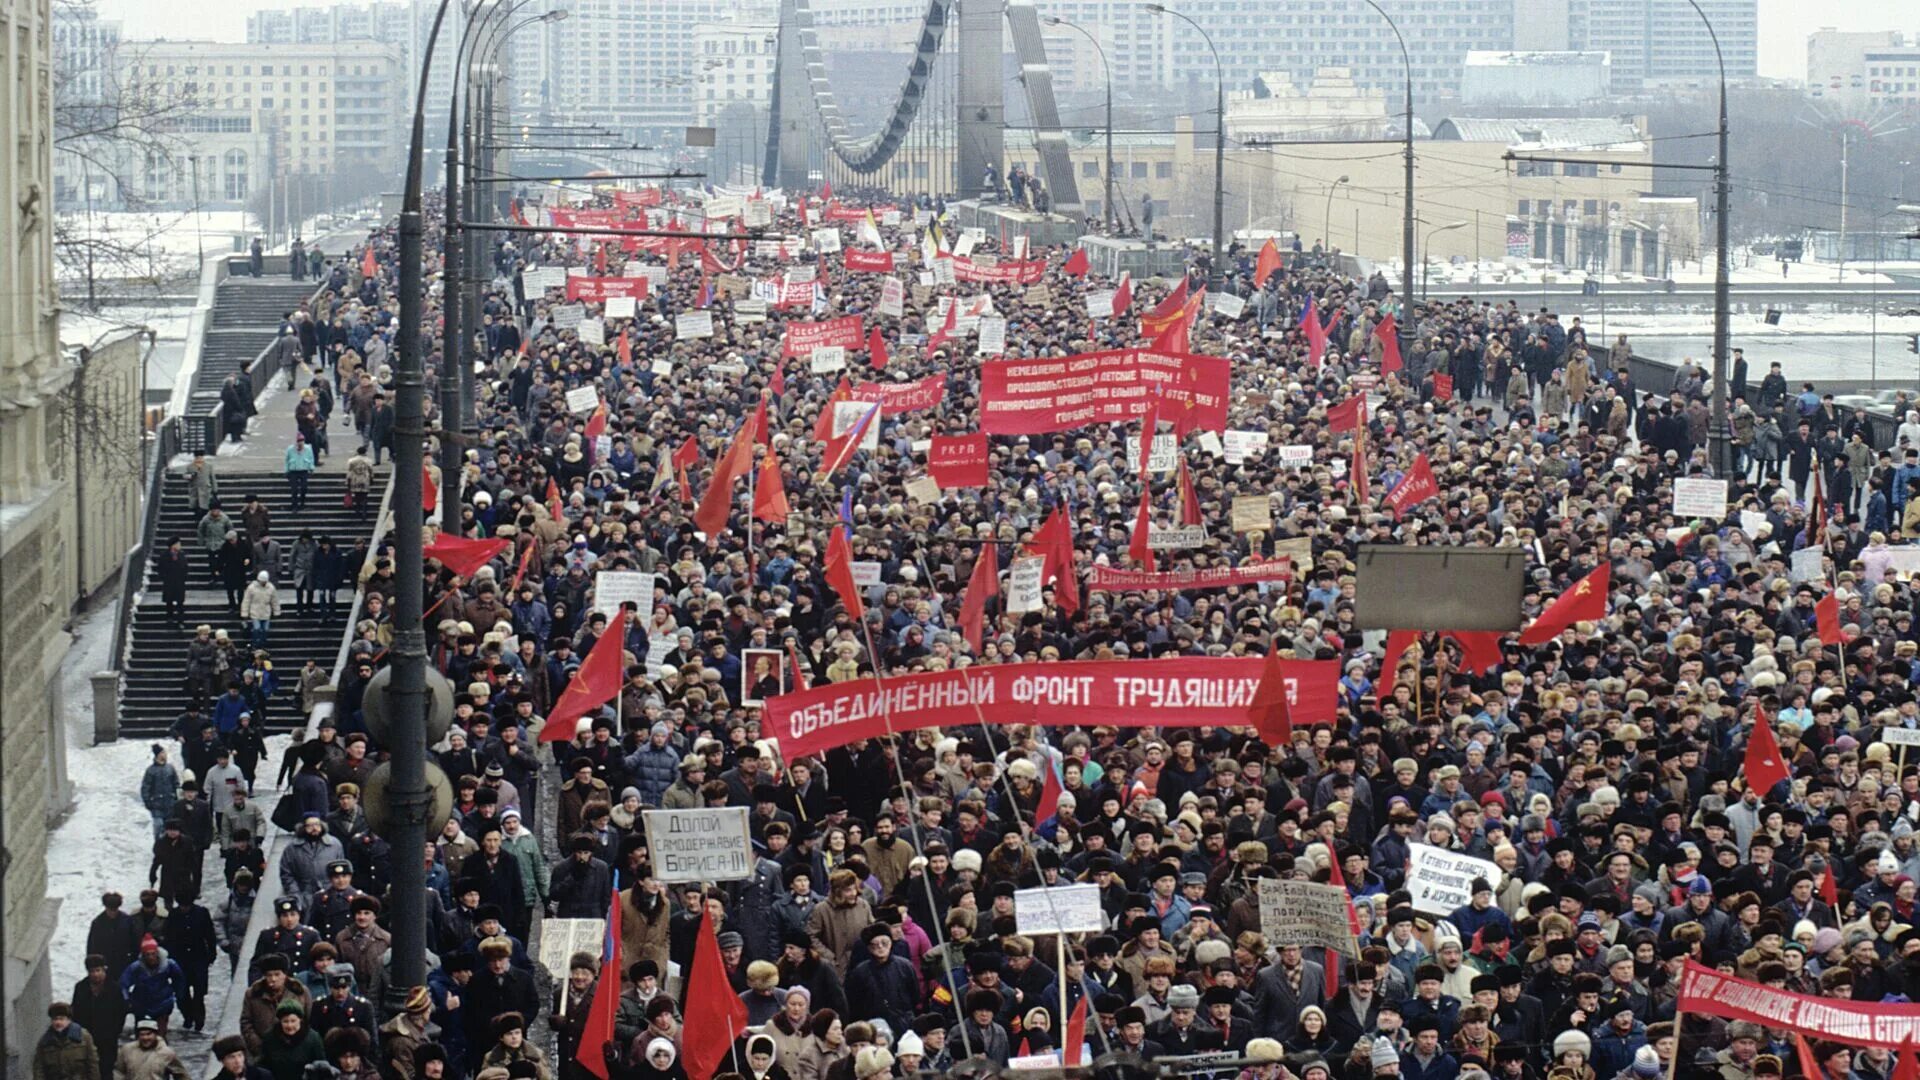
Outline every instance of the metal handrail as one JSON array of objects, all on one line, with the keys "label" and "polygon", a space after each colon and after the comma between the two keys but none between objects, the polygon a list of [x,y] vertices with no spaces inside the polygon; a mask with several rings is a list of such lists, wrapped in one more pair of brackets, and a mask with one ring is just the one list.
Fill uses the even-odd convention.
[{"label": "metal handrail", "polygon": [[163,498],[167,464],[181,445],[181,426],[177,418],[169,418],[161,423],[156,431],[149,463],[141,537],[127,554],[121,573],[121,588],[114,636],[109,655],[115,670],[124,673],[132,616],[143,588],[145,572],[157,531],[159,506]]}]

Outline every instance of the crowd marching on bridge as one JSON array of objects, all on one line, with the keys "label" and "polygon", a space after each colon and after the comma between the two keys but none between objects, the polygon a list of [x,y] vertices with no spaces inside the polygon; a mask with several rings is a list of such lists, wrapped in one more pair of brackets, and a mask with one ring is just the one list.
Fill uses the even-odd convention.
[{"label": "crowd marching on bridge", "polygon": [[[1699,369],[1657,388],[1637,385],[1627,344],[1514,302],[1420,301],[1270,243],[1164,281],[1102,274],[1084,251],[961,229],[941,203],[896,204],[880,193],[597,191],[523,217],[608,227],[606,239],[535,233],[496,243],[475,333],[477,430],[426,565],[429,660],[456,688],[455,726],[434,753],[455,788],[454,813],[425,852],[394,852],[360,802],[382,750],[364,722],[365,689],[392,645],[399,573],[387,544],[328,553],[320,586],[364,595],[344,671],[301,673],[301,706],[337,676],[336,701],[275,776],[257,775],[271,686],[252,658],[268,644],[244,576],[236,598],[253,650],[199,627],[187,677],[204,694],[138,785],[156,833],[146,889],[106,895],[88,938],[87,976],[56,1007],[34,1054],[36,1078],[184,1076],[168,1032],[208,1028],[208,973],[233,965],[239,1028],[211,1032],[222,1076],[879,1080],[985,1060],[996,1066],[1130,1054],[1193,1074],[1264,1080],[1892,1079],[1917,1050],[1781,1021],[1804,996],[1894,1017],[1920,996],[1920,760],[1914,537],[1920,534],[1920,421],[1885,432],[1777,379],[1733,387],[1742,461],[1716,471]],[[1362,630],[1353,613],[1360,543],[1512,548],[1528,562],[1519,633]],[[347,405],[371,461],[391,449],[398,245],[380,229],[326,282],[324,320],[348,330],[303,407]],[[751,852],[731,881],[678,881],[649,837],[647,811],[745,808]],[[428,982],[390,985],[392,860],[428,861]],[[1069,387],[1082,369],[1135,391],[1092,422],[1020,384],[1015,367]],[[1091,885],[1097,926],[1036,933],[1021,890]],[[538,945],[557,920],[608,920],[607,940],[546,971]],[[1271,900],[1281,883],[1316,884],[1347,932],[1316,935]],[[439,240],[430,236],[422,351],[441,376]],[[1725,481],[1719,513],[1676,507],[1675,481]],[[217,543],[257,544],[243,517]],[[248,922],[259,896],[272,897],[273,925]]]}]

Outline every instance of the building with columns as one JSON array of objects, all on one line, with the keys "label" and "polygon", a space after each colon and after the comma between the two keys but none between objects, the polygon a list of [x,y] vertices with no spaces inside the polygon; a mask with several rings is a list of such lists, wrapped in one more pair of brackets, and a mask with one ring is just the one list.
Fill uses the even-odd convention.
[{"label": "building with columns", "polygon": [[10,43],[0,62],[0,144],[9,148],[0,183],[0,279],[9,283],[0,298],[0,437],[0,639],[5,641],[9,659],[0,669],[0,1022],[6,1023],[10,1059],[1,1065],[9,1076],[24,1075],[52,994],[47,951],[61,905],[49,899],[46,852],[49,825],[68,803],[59,671],[71,640],[63,626],[72,603],[72,583],[63,570],[71,509],[54,459],[72,456],[71,435],[63,439],[60,416],[77,368],[60,353],[52,239],[53,19],[50,0],[0,0],[0,37]]}]

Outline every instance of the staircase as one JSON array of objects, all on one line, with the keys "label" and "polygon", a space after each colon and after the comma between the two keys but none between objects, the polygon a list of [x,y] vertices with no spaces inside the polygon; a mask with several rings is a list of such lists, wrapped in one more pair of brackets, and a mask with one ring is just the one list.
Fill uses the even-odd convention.
[{"label": "staircase", "polygon": [[[281,276],[273,278],[230,277],[219,285],[189,398],[188,415],[201,416],[218,409],[221,386],[228,375],[243,365],[251,365],[273,340],[285,314],[313,296],[320,284],[310,280],[297,282]],[[265,374],[255,374],[255,391],[262,390]]]},{"label": "staircase", "polygon": [[[170,622],[149,559],[146,578],[133,613],[121,667],[120,736],[150,738],[164,734],[191,701],[184,684],[186,646],[199,622],[227,631],[237,642],[246,643],[246,628],[227,608],[224,589],[208,579],[206,558],[194,534],[199,521],[189,503],[184,475],[168,474],[164,480],[152,542],[156,556],[177,535],[191,555],[194,569],[183,622]],[[236,521],[248,495],[259,494],[272,515],[272,534],[282,545],[282,565],[274,570],[284,612],[273,624],[268,644],[280,688],[270,706],[266,727],[284,731],[296,720],[298,673],[310,658],[330,672],[339,652],[354,591],[351,583],[337,592],[335,608],[331,613],[296,613],[288,568],[292,544],[303,530],[331,538],[344,551],[372,533],[386,468],[376,475],[370,508],[365,519],[345,506],[345,475],[339,472],[316,472],[310,480],[307,505],[299,515],[292,511],[284,478],[278,474],[248,473],[220,475],[221,505]]]}]

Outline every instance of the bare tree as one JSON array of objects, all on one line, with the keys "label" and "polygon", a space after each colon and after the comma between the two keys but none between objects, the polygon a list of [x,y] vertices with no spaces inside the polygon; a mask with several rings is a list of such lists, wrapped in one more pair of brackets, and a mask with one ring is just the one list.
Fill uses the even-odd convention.
[{"label": "bare tree", "polygon": [[[69,211],[90,211],[95,178],[114,189],[123,209],[146,210],[141,172],[153,167],[169,168],[190,146],[188,122],[206,106],[206,93],[192,82],[181,85],[142,74],[138,47],[103,39],[78,48],[71,39],[56,58],[54,81],[54,149],[82,172],[82,206],[57,206],[53,239],[60,278],[85,282],[85,305],[98,308],[100,281],[158,283],[168,271],[156,254],[156,238],[186,218],[186,213],[157,215],[141,228],[96,229],[89,213],[77,217]],[[55,0],[55,21],[75,29],[94,23],[93,0]]]}]

